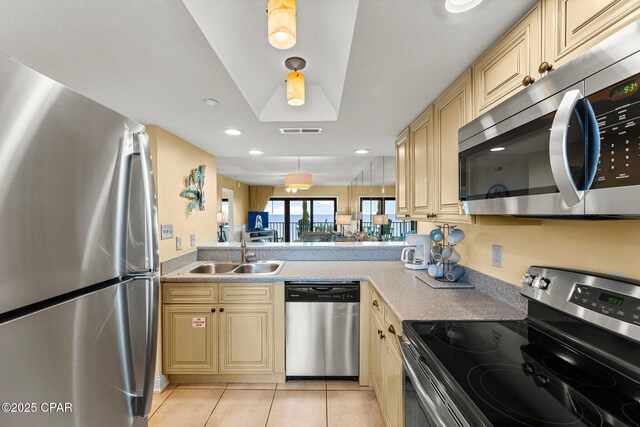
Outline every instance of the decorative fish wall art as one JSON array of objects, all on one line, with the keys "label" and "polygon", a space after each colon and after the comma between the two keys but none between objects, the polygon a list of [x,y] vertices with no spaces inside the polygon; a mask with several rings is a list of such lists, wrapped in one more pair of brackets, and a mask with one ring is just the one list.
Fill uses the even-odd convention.
[{"label": "decorative fish wall art", "polygon": [[205,177],[206,165],[200,165],[200,166],[190,171],[189,175],[185,179],[185,189],[180,193],[180,197],[190,200],[187,209],[188,214],[191,214],[197,207],[199,211],[205,211],[205,197],[203,189],[205,182]]}]

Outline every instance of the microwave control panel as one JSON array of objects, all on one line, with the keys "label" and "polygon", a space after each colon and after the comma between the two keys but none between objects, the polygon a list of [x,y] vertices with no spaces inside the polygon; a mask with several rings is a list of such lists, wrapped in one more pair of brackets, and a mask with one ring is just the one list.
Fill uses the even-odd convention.
[{"label": "microwave control panel", "polygon": [[600,135],[600,157],[598,162],[596,176],[591,189],[620,187],[640,184],[640,73],[630,78],[593,94],[588,97],[596,116]]}]

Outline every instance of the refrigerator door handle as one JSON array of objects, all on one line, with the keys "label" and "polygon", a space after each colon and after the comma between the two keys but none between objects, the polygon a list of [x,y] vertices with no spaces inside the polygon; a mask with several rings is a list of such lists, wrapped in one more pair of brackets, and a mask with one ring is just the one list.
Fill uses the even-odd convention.
[{"label": "refrigerator door handle", "polygon": [[144,376],[141,394],[136,396],[134,407],[134,414],[144,417],[149,415],[152,405],[156,356],[157,350],[159,306],[159,298],[160,278],[158,273],[148,279],[148,284],[147,300],[146,337],[146,346]]},{"label": "refrigerator door handle", "polygon": [[134,134],[134,150],[140,155],[140,163],[142,175],[142,183],[144,195],[144,219],[146,230],[145,237],[146,257],[146,269],[151,272],[159,270],[159,248],[158,225],[156,197],[153,170],[148,145],[148,134],[145,132],[139,132]]}]

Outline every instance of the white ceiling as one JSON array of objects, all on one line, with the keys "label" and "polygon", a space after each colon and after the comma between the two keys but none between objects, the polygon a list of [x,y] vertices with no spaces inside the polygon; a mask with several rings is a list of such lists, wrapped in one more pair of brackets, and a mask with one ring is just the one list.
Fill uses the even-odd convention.
[{"label": "white ceiling", "polygon": [[[260,121],[335,121],[338,117],[358,6],[358,0],[301,1],[297,3],[297,42],[294,47],[284,50],[271,47],[267,39],[266,11],[254,1],[220,0],[214,2],[209,0],[182,0],[219,58]],[[307,62],[304,72],[307,96],[305,105],[298,107],[289,106],[286,102],[286,76],[290,71],[284,65],[285,59],[292,56],[303,57]]]},{"label": "white ceiling", "polygon": [[[159,125],[217,156],[220,173],[251,183],[263,183],[263,176],[255,172],[266,164],[274,184],[280,183],[286,161],[277,157],[302,156],[335,157],[331,160],[318,160],[318,164],[335,166],[330,178],[318,175],[315,184],[348,183],[362,170],[362,158],[352,153],[354,148],[370,148],[372,156],[393,155],[393,139],[444,89],[526,12],[537,0],[486,0],[475,10],[454,16],[444,11],[444,0],[359,0],[358,9],[338,115],[336,121],[287,121],[261,122],[248,99],[217,53],[211,46],[182,2],[175,0],[0,0],[0,52],[142,123]],[[304,33],[302,16],[299,22],[299,46],[292,48],[300,55],[309,59],[309,71],[318,64],[306,52],[305,44],[318,45],[315,34]],[[323,127],[321,135],[280,135],[277,127]],[[236,54],[241,56],[260,49],[275,49],[266,44],[266,16],[259,31],[264,37],[260,47],[245,45]],[[257,63],[261,70],[282,70],[285,54],[275,63]],[[248,4],[263,12],[266,7],[266,0],[234,0],[238,3]],[[209,0],[223,18],[227,15],[224,6],[232,0]],[[227,128],[240,128],[244,133],[237,138],[221,133]],[[248,157],[246,151],[256,148],[266,151],[263,157]],[[203,97],[220,100],[220,106],[210,107],[202,103]],[[298,0],[300,14],[310,2],[322,4],[321,0]],[[228,34],[237,43],[244,43],[243,32]],[[274,82],[268,81],[263,83],[273,93]],[[333,20],[324,24],[331,30]]]}]

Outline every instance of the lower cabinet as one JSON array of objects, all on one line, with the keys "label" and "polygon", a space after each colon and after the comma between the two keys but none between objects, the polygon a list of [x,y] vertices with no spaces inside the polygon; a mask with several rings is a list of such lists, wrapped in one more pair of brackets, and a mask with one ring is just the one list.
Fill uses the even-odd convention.
[{"label": "lower cabinet", "polygon": [[[282,337],[276,337],[276,308],[282,305],[275,302],[272,289],[265,291],[265,284],[253,286],[244,283],[237,286],[237,291],[227,284],[220,284],[220,299],[215,291],[207,296],[207,304],[201,304],[197,297],[189,301],[193,304],[163,304],[163,373],[168,374],[215,374],[222,375],[251,374],[255,375],[276,373],[276,342],[282,341]],[[189,288],[198,288],[198,284],[184,284],[182,292],[193,293]],[[171,283],[170,288],[175,293],[176,285]],[[234,302],[216,303],[221,300]],[[281,284],[273,284],[269,286],[276,287]]]},{"label": "lower cabinet", "polygon": [[273,305],[234,306],[226,305],[220,308],[219,334],[219,370],[221,374],[240,374],[248,372],[255,373],[266,373],[273,372],[274,347],[273,328]]},{"label": "lower cabinet", "polygon": [[400,333],[398,321],[385,304],[378,301],[382,308],[383,318],[372,310],[370,316],[370,382],[376,394],[386,427],[404,427],[403,373],[399,344],[395,333]]},{"label": "lower cabinet", "polygon": [[185,305],[165,305],[163,311],[163,350],[164,372],[169,373],[199,373],[216,374],[218,365],[218,316],[212,310],[211,306]]}]

